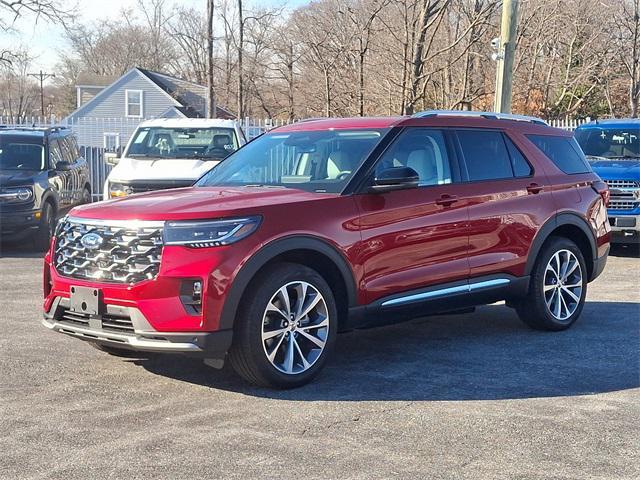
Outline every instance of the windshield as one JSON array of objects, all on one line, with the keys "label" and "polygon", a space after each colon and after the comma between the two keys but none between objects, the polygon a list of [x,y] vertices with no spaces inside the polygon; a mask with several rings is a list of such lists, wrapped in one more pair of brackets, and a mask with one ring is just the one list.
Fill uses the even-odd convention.
[{"label": "windshield", "polygon": [[238,149],[238,141],[233,128],[179,128],[157,127],[143,127],[136,131],[125,155],[129,157],[176,159],[189,159],[193,158],[217,160],[223,159]]},{"label": "windshield", "polygon": [[196,183],[196,186],[277,186],[301,189],[313,192],[340,192],[381,138],[386,130],[332,130],[266,134],[254,140],[214,168]]},{"label": "windshield", "polygon": [[620,128],[592,127],[577,130],[575,135],[576,139],[587,156],[595,157],[614,158],[636,158],[640,157],[640,127],[634,128]]},{"label": "windshield", "polygon": [[33,139],[26,137],[7,135],[2,135],[0,138],[0,169],[17,170],[44,170],[45,166],[45,153],[44,146]]}]

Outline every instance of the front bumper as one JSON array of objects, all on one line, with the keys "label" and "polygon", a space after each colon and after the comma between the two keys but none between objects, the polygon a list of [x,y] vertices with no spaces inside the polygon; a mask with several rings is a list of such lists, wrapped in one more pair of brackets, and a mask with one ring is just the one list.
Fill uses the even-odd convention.
[{"label": "front bumper", "polygon": [[[146,352],[175,353],[185,353],[206,358],[224,358],[232,340],[232,330],[221,330],[214,332],[159,332],[152,327],[139,309],[132,307],[124,307],[106,304],[103,316],[96,316],[69,314],[69,299],[58,296],[52,303],[50,309],[44,312],[43,325],[53,331],[73,336],[84,340],[118,348]],[[128,319],[117,324],[111,320],[113,318]]]},{"label": "front bumper", "polygon": [[28,236],[36,232],[40,225],[40,210],[30,210],[14,212],[7,212],[5,207],[0,214],[0,235],[4,240],[20,239]]},{"label": "front bumper", "polygon": [[610,212],[609,217],[612,233],[612,243],[640,243],[640,214],[631,215],[627,215]]}]

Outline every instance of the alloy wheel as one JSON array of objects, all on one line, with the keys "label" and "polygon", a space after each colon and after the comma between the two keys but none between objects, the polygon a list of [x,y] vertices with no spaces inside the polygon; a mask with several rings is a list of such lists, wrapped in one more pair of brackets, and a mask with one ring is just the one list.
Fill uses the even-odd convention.
[{"label": "alloy wheel", "polygon": [[565,321],[569,319],[575,312],[580,304],[583,286],[583,275],[579,260],[570,250],[563,249],[556,252],[549,261],[546,268],[544,278],[544,292],[545,302],[550,313],[556,320]]},{"label": "alloy wheel", "polygon": [[322,354],[327,342],[329,330],[329,316],[326,302],[319,290],[309,283],[302,281],[295,281],[282,286],[271,298],[264,312],[262,324],[262,341],[264,352],[271,364],[280,372],[291,375],[303,373],[313,366]]}]

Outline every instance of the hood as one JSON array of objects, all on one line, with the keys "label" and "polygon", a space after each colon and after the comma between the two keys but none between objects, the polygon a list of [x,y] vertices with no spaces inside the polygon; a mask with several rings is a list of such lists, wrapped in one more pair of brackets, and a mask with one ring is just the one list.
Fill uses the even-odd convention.
[{"label": "hood", "polygon": [[640,180],[640,159],[600,159],[589,162],[594,172],[600,176],[604,180]]},{"label": "hood", "polygon": [[164,190],[134,195],[120,199],[94,203],[75,208],[71,211],[70,215],[92,219],[127,220],[179,220],[215,218],[256,214],[260,214],[265,208],[309,201],[316,201],[323,198],[334,198],[337,194],[312,193],[297,189],[283,188],[248,187],[189,187],[177,189]]},{"label": "hood", "polygon": [[219,163],[219,160],[185,159],[152,159],[122,158],[110,173],[109,178],[115,181],[174,180],[196,180],[213,167]]},{"label": "hood", "polygon": [[34,184],[34,179],[39,172],[34,170],[0,170],[0,187],[21,186],[28,186]]}]

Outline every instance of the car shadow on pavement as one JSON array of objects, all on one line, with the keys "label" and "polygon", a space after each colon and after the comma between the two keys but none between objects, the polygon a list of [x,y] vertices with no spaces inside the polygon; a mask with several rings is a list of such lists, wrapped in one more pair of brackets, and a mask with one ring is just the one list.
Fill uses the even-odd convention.
[{"label": "car shadow on pavement", "polygon": [[160,356],[134,362],[152,373],[212,388],[237,392],[248,395],[293,401],[483,400],[586,395],[640,387],[640,303],[606,302],[587,302],[581,319],[568,331],[554,333],[533,331],[522,324],[511,309],[500,305],[481,307],[473,314],[429,317],[389,327],[351,332],[339,335],[333,358],[312,384],[294,390],[280,391],[254,387],[240,380],[227,364],[222,371],[206,367],[201,361],[184,357]]}]

